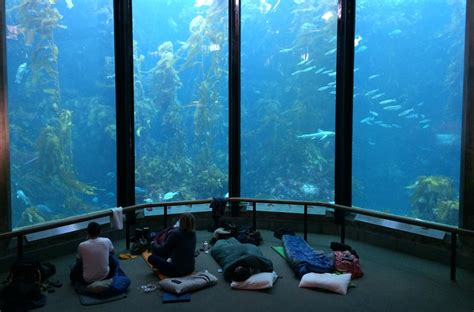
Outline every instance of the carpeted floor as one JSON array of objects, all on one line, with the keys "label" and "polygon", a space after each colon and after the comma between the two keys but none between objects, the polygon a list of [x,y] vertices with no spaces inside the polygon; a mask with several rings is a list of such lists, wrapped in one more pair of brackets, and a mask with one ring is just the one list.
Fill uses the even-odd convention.
[{"label": "carpeted floor", "polygon": [[[283,258],[270,247],[279,244],[279,240],[273,237],[271,232],[261,231],[264,241],[261,247],[263,253],[273,261],[275,270],[281,278],[277,281],[273,289],[265,291],[253,291],[231,290],[218,271],[219,267],[209,254],[201,252],[197,258],[196,271],[206,269],[219,278],[218,285],[192,294],[191,302],[166,304],[161,303],[161,290],[148,293],[141,292],[140,286],[149,283],[156,283],[158,279],[144,262],[142,257],[121,261],[122,268],[132,281],[127,298],[106,304],[91,306],[82,306],[77,295],[68,281],[69,267],[74,258],[74,254],[50,260],[57,266],[57,273],[55,277],[64,283],[63,287],[59,288],[53,293],[47,295],[47,305],[38,311],[138,311],[142,309],[150,311],[246,311],[378,311],[474,311],[474,273],[458,269],[458,282],[452,283],[449,279],[449,267],[385,249],[375,247],[359,242],[347,241],[360,255],[362,268],[365,274],[363,278],[355,281],[356,287],[350,288],[346,296],[315,290],[297,288],[299,281],[295,277]],[[317,249],[329,251],[329,243],[338,238],[325,235],[310,234],[308,242]],[[198,232],[198,244],[212,235],[207,232]],[[124,241],[113,242],[118,253],[124,249]]]}]

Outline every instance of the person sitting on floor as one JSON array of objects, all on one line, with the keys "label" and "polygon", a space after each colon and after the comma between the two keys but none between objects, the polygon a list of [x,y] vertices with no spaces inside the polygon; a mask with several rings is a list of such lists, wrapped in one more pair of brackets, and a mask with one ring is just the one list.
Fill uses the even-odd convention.
[{"label": "person sitting on floor", "polygon": [[87,228],[88,239],[85,241],[79,244],[76,262],[70,273],[70,281],[88,284],[113,277],[119,264],[118,260],[114,255],[114,248],[110,238],[100,237],[100,225],[95,222],[90,222]]},{"label": "person sitting on floor", "polygon": [[195,263],[196,236],[195,229],[195,223],[194,216],[189,213],[184,213],[179,220],[179,226],[170,230],[163,245],[152,244],[152,255],[149,256],[147,260],[156,269],[165,275],[171,277],[184,276],[190,274],[194,271]]}]

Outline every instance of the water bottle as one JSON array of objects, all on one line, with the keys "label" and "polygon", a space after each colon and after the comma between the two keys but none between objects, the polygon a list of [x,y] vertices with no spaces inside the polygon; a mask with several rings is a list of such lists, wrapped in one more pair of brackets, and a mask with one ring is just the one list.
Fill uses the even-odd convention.
[{"label": "water bottle", "polygon": [[207,240],[206,239],[203,243],[203,249],[206,254],[209,252],[209,245]]}]

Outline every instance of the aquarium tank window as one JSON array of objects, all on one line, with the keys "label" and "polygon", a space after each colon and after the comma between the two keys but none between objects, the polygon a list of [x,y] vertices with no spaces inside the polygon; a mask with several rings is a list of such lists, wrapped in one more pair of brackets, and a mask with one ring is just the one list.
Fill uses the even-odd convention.
[{"label": "aquarium tank window", "polygon": [[135,116],[135,171],[136,181],[135,194],[137,204],[164,201],[189,200],[223,196],[227,193],[228,183],[228,2],[203,0],[189,1],[160,1],[138,0],[133,2],[133,41]]},{"label": "aquarium tank window", "polygon": [[116,205],[115,91],[114,60],[113,15],[112,0],[68,0],[64,1],[38,0],[6,0],[6,23],[8,102],[10,140],[12,227],[16,228],[88,213]]},{"label": "aquarium tank window", "polygon": [[242,73],[241,109],[242,153],[242,196],[248,197],[302,200],[334,201],[335,110],[337,23],[337,1],[332,0],[318,1],[278,1],[268,0],[256,1],[244,0],[241,5],[242,33],[241,45]]},{"label": "aquarium tank window", "polygon": [[353,162],[353,205],[409,217],[458,226],[460,156],[460,143],[461,129],[466,0],[439,0],[434,2],[428,1],[357,1],[355,39]]}]

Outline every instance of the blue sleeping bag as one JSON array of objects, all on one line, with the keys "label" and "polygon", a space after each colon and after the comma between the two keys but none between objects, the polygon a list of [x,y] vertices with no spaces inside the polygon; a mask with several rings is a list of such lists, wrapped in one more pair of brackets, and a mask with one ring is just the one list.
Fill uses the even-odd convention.
[{"label": "blue sleeping bag", "polygon": [[290,235],[283,235],[282,242],[286,255],[288,263],[298,277],[300,278],[307,273],[311,272],[318,273],[329,273],[335,271],[335,260],[333,252],[323,253],[325,252],[316,252],[302,237]]}]

